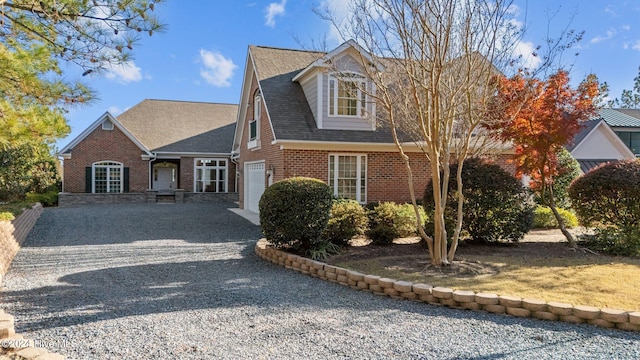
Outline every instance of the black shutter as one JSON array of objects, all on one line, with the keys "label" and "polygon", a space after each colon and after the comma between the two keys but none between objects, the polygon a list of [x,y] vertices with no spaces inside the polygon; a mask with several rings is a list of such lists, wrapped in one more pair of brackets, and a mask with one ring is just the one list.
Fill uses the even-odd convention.
[{"label": "black shutter", "polygon": [[124,167],[123,182],[123,192],[128,193],[129,191],[129,169],[128,167]]},{"label": "black shutter", "polygon": [[92,193],[92,181],[93,183],[92,174],[92,167],[86,167],[85,170],[85,192],[88,193]]}]

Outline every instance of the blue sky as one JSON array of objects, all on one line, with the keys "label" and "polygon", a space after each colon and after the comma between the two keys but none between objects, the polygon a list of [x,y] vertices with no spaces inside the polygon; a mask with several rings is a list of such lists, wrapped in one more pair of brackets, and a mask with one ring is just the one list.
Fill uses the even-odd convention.
[{"label": "blue sky", "polygon": [[[329,23],[319,18],[311,9],[327,3],[338,10],[346,8],[347,0],[218,0],[214,1],[170,0],[156,8],[156,12],[167,26],[166,33],[143,37],[138,47],[134,49],[134,60],[126,66],[114,69],[106,74],[82,78],[98,93],[99,99],[89,105],[71,110],[67,115],[72,131],[70,135],[56,144],[62,148],[107,110],[116,116],[146,98],[227,103],[238,103],[248,45],[259,45],[289,48],[311,48],[325,39],[331,49],[341,43]],[[622,89],[631,89],[640,63],[640,0],[618,0],[612,1],[590,0],[516,0],[517,9],[516,20],[528,29],[522,45],[525,49],[542,43],[548,32],[553,37],[566,27],[585,32],[584,39],[563,57],[566,66],[571,65],[571,76],[577,82],[592,71],[611,86],[611,97],[619,97]],[[71,68],[67,73],[68,78],[79,77],[80,70]]]}]

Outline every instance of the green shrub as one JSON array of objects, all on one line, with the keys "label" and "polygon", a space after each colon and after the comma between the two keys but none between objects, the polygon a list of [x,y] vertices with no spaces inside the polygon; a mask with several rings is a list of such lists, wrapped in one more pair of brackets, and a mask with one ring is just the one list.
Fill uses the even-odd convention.
[{"label": "green shrub", "polygon": [[341,249],[340,245],[331,242],[327,240],[323,240],[316,243],[314,243],[312,247],[306,251],[305,255],[306,255],[312,259],[320,261],[325,260],[329,256],[333,254],[339,254]]},{"label": "green shrub", "polygon": [[39,202],[41,203],[43,207],[50,207],[58,205],[58,190],[54,190],[43,193],[26,193],[26,201],[34,203]]},{"label": "green shrub", "polygon": [[614,227],[627,229],[640,227],[640,159],[606,164],[595,169],[575,180],[569,188],[569,194],[575,211],[581,223],[586,226],[594,226],[599,228]]},{"label": "green shrub", "polygon": [[[390,244],[396,238],[416,235],[417,229],[416,215],[412,204],[398,204],[391,202],[382,202],[369,211],[369,229],[365,234],[370,238],[374,244]],[[423,210],[419,208],[421,219],[425,220],[426,216]]]},{"label": "green shrub", "polygon": [[[513,241],[519,241],[530,229],[533,224],[533,208],[526,190],[518,180],[499,166],[494,164],[488,164],[479,159],[472,158],[465,161],[462,172],[463,190],[464,198],[462,231],[470,237],[477,240],[493,242],[506,240]],[[450,167],[449,190],[445,215],[445,222],[448,238],[452,237],[457,218],[457,185],[456,176],[458,165],[453,163]],[[432,220],[435,210],[433,191],[433,185],[430,181],[425,190],[424,205],[428,218]],[[434,230],[434,221],[428,221],[425,228],[428,234],[433,236]]]},{"label": "green shrub", "polygon": [[[567,209],[571,207],[571,203],[568,194],[568,188],[573,180],[575,180],[580,174],[580,166],[577,160],[563,146],[557,155],[559,172],[554,178],[553,186],[554,202],[557,207]],[[540,205],[548,205],[549,201],[548,196],[542,196],[539,191],[534,191],[534,201]]]},{"label": "green shrub", "polygon": [[594,228],[594,236],[588,239],[588,243],[597,249],[611,253],[637,256],[640,251],[640,185],[640,160],[637,159],[606,164],[595,169],[575,180],[569,188],[569,195],[580,222],[585,226]]},{"label": "green shrub", "polygon": [[636,257],[640,257],[640,228],[619,229],[614,227],[608,227],[606,228],[596,228],[593,235],[584,235],[580,237],[581,245],[597,251],[605,252],[609,254]]},{"label": "green shrub", "polygon": [[340,245],[347,245],[350,239],[357,235],[363,235],[367,229],[368,225],[368,217],[363,207],[356,200],[342,199],[338,199],[333,201],[330,213],[330,217],[326,228],[322,237],[329,242]]},{"label": "green shrub", "polygon": [[[558,228],[559,226],[555,217],[551,209],[546,206],[542,206],[538,205],[535,210],[533,228],[544,228],[549,229],[554,228]],[[575,214],[568,210],[560,208],[557,209],[561,217],[564,221],[566,227],[570,228],[578,226],[578,220]]]},{"label": "green shrub", "polygon": [[11,221],[15,219],[15,217],[13,213],[9,212],[0,212],[0,221]]},{"label": "green shrub", "polygon": [[332,190],[328,185],[317,179],[298,177],[294,177],[277,182],[267,188],[259,201],[260,221],[263,233],[267,240],[276,246],[290,246],[305,252],[312,248],[314,244],[321,242],[321,235],[327,225],[332,204]]}]

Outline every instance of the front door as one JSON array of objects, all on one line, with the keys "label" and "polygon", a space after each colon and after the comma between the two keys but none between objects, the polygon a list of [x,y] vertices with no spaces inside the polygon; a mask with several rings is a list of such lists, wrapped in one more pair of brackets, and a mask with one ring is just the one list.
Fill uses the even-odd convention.
[{"label": "front door", "polygon": [[154,190],[161,190],[174,189],[176,188],[177,166],[163,167],[158,166],[154,168]]}]

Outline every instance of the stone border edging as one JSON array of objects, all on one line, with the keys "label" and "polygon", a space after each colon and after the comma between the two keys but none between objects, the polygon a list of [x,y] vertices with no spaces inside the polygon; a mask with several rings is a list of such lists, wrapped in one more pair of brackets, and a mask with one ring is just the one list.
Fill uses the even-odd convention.
[{"label": "stone border edging", "polygon": [[405,299],[459,309],[477,310],[500,314],[506,314],[518,317],[529,317],[542,320],[561,321],[577,324],[585,323],[607,328],[616,328],[622,330],[640,332],[640,312],[633,312],[615,309],[600,308],[589,306],[575,306],[566,303],[552,302],[547,302],[543,300],[523,298],[486,293],[478,293],[467,290],[459,290],[385,278],[375,275],[367,275],[282,251],[270,246],[264,238],[256,243],[255,252],[260,258],[273,263],[301,273],[356,289],[371,292],[377,295],[388,296],[398,299]]},{"label": "stone border edging", "polygon": [[8,269],[11,262],[17,253],[20,247],[33,227],[43,211],[43,207],[40,203],[36,203],[31,209],[27,209],[12,221],[0,221],[0,285],[2,282],[2,277]]},{"label": "stone border edging", "polygon": [[[31,209],[27,209],[12,221],[0,221],[0,286],[2,283],[3,277],[20,247],[44,210],[40,203],[36,203]],[[64,360],[65,356],[58,354],[50,353],[44,348],[36,347],[35,341],[26,339],[21,335],[15,333],[14,322],[14,317],[0,309],[0,359],[54,360]]]}]

